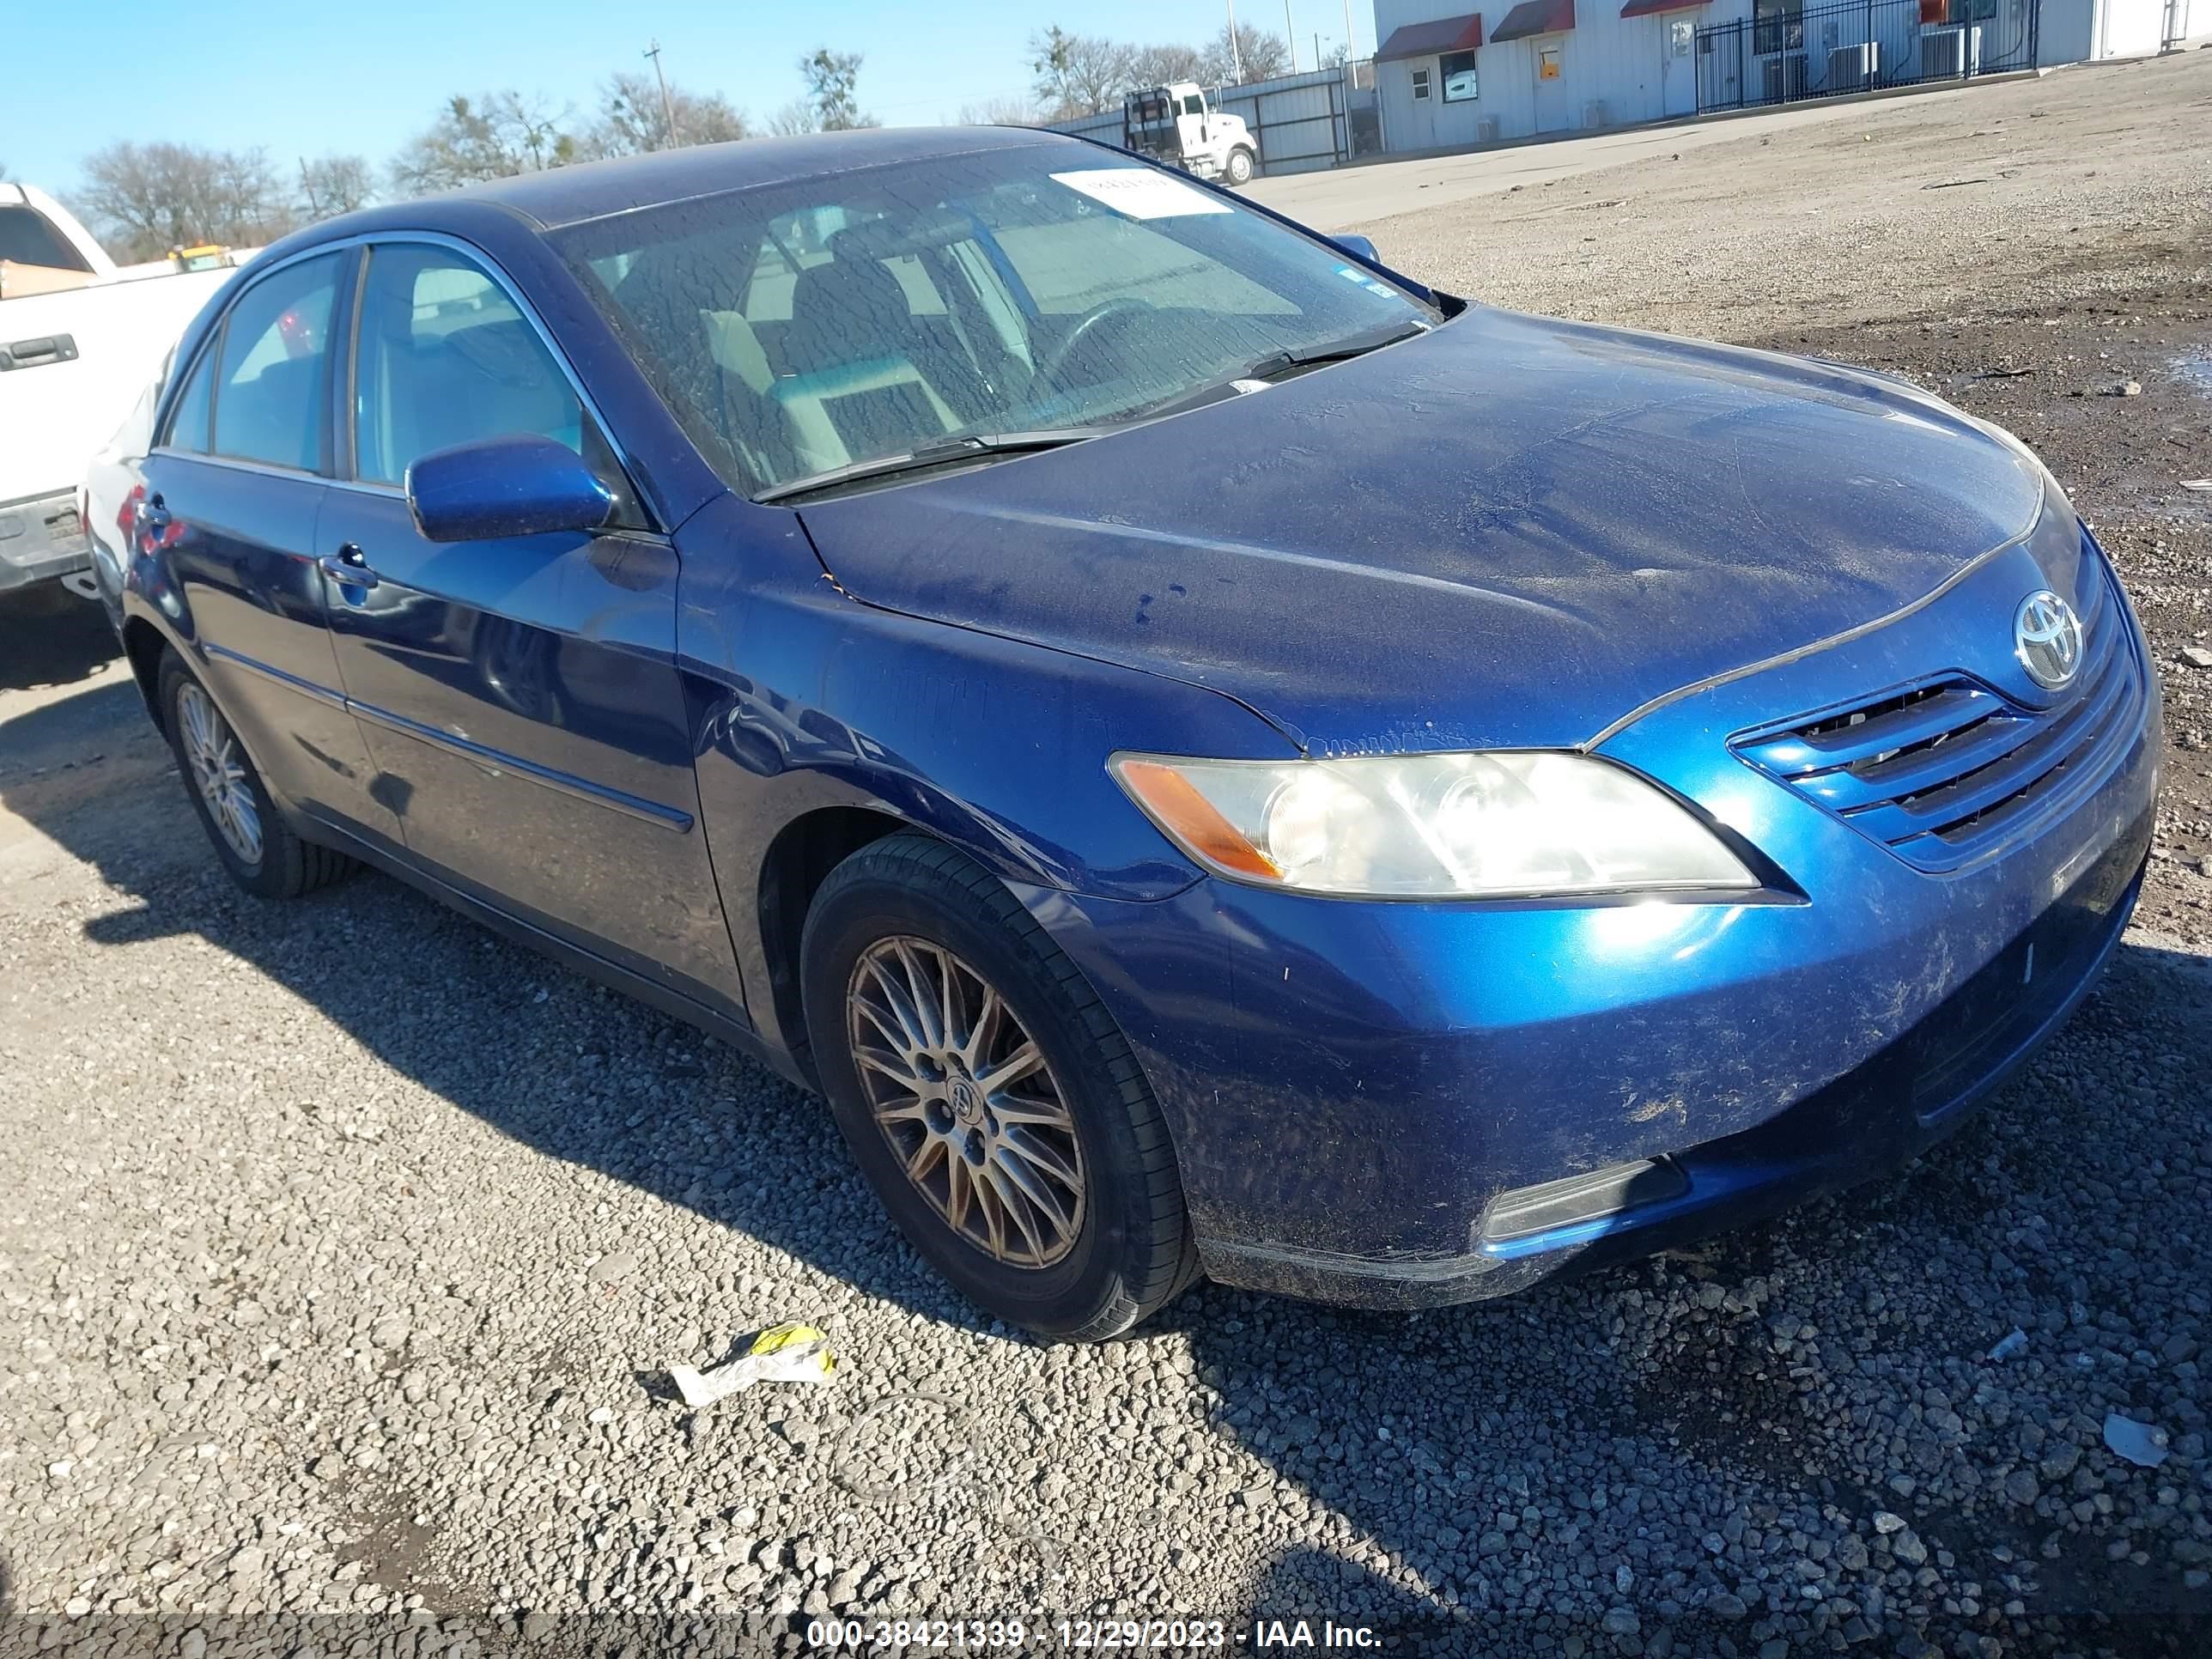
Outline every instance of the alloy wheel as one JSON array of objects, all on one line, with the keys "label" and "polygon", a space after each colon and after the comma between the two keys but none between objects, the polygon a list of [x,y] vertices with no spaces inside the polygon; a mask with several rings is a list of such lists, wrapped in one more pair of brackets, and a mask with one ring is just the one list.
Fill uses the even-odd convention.
[{"label": "alloy wheel", "polygon": [[995,988],[954,952],[928,940],[902,934],[877,941],[854,963],[847,994],[848,1039],[871,1112],[910,1180],[956,1233],[1001,1263],[1024,1267],[1050,1267],[1073,1249],[1085,1220],[1085,1184],[1082,1151],[1064,1095],[1039,1047]]},{"label": "alloy wheel", "polygon": [[196,784],[212,821],[226,845],[246,866],[258,866],[263,854],[263,835],[254,794],[241,750],[231,730],[202,688],[188,682],[178,691],[177,706],[184,750]]}]

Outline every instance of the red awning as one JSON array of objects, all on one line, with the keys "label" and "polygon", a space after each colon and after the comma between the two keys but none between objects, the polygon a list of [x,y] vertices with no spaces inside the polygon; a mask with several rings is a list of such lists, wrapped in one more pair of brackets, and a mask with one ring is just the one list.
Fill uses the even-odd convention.
[{"label": "red awning", "polygon": [[1522,0],[1522,3],[1516,5],[1491,36],[1492,44],[1537,35],[1571,30],[1575,27],[1574,0]]},{"label": "red awning", "polygon": [[1696,8],[1708,3],[1708,0],[1626,0],[1619,15],[1625,19]]},{"label": "red awning", "polygon": [[1403,26],[1395,30],[1376,52],[1376,61],[1386,61],[1475,49],[1482,44],[1482,19],[1478,13]]}]

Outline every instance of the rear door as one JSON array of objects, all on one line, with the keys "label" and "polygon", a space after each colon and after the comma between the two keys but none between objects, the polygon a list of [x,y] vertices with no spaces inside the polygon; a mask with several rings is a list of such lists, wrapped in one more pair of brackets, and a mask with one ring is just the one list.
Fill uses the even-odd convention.
[{"label": "rear door", "polygon": [[376,799],[375,777],[356,725],[346,711],[324,610],[323,580],[315,562],[316,524],[325,500],[331,447],[332,349],[352,251],[340,250],[284,264],[242,289],[195,360],[166,429],[146,461],[137,532],[147,549],[159,543],[175,592],[173,613],[200,658],[196,666],[271,788],[304,810],[390,839],[397,823]]},{"label": "rear door", "polygon": [[[317,536],[319,551],[341,576],[332,586],[331,632],[346,691],[402,819],[410,857],[476,896],[685,995],[718,1006],[739,1002],[734,960],[698,817],[690,710],[675,655],[678,560],[667,539],[646,527],[621,466],[566,368],[511,289],[473,256],[442,242],[377,243],[361,280],[346,451]],[[440,544],[417,535],[401,485],[418,457],[459,443],[520,434],[553,438],[590,459],[623,502],[624,529]]]}]

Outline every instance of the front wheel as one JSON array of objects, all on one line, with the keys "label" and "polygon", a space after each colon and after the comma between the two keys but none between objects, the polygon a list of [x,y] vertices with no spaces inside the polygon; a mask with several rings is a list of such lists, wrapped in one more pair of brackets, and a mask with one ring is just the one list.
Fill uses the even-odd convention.
[{"label": "front wheel", "polygon": [[1232,150],[1228,159],[1225,172],[1227,182],[1233,187],[1242,187],[1249,182],[1255,172],[1255,158],[1249,149],[1239,148]]},{"label": "front wheel", "polygon": [[822,1081],[843,1135],[889,1212],[919,1251],[968,1299],[997,1317],[1048,1337],[1093,1341],[1120,1334],[1164,1304],[1195,1277],[1195,1254],[1163,1116],[1127,1043],[1079,971],[1000,882],[962,854],[923,836],[900,833],[860,850],[830,874],[809,912],[801,947],[807,1024]]}]

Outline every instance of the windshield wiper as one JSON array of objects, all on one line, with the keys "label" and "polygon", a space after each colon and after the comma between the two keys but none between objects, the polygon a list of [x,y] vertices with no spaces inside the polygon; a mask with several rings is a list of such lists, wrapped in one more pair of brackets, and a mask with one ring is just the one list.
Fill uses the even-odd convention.
[{"label": "windshield wiper", "polygon": [[856,461],[769,487],[751,498],[758,503],[769,503],[862,481],[884,478],[973,459],[984,459],[1056,448],[1097,436],[1112,428],[1103,425],[958,436],[920,445],[911,450]]},{"label": "windshield wiper", "polygon": [[1407,321],[1308,348],[1273,352],[1250,363],[1237,378],[1270,380],[1291,371],[1351,359],[1429,331],[1430,325],[1417,321]]},{"label": "windshield wiper", "polygon": [[1357,357],[1429,331],[1432,325],[1420,321],[1407,321],[1304,348],[1280,349],[1261,356],[1232,373],[1139,411],[1146,419],[1173,414],[1221,400],[1243,381],[1271,382],[1297,372]]}]

